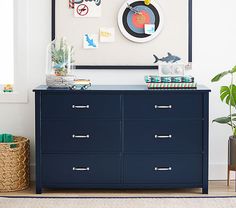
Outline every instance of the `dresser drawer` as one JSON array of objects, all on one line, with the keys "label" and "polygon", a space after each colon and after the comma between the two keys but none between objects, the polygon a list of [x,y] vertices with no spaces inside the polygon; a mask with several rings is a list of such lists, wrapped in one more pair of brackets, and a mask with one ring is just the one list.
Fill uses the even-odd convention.
[{"label": "dresser drawer", "polygon": [[125,183],[133,183],[140,184],[144,183],[163,184],[202,184],[202,155],[190,155],[186,154],[182,155],[160,154],[155,155],[126,155],[124,163],[124,177]]},{"label": "dresser drawer", "polygon": [[125,143],[124,148],[125,152],[162,152],[169,153],[167,152],[175,153],[173,152],[192,153],[202,153],[202,120],[126,120],[124,123],[124,137]]},{"label": "dresser drawer", "polygon": [[179,94],[179,93],[174,94],[170,93],[165,94],[145,95],[128,95],[124,97],[124,114],[126,119],[150,118],[151,119],[156,118],[154,119],[179,118],[202,118],[202,99],[201,94],[188,94],[183,93]]},{"label": "dresser drawer", "polygon": [[76,94],[72,94],[48,93],[42,95],[42,118],[64,118],[68,117],[79,118],[119,118],[121,113],[120,99],[120,95],[98,95]]},{"label": "dresser drawer", "polygon": [[43,155],[42,160],[42,183],[45,185],[56,184],[71,184],[69,183],[78,184],[82,184],[89,183],[87,184],[102,183],[120,183],[120,174],[121,160],[119,155],[61,155]]},{"label": "dresser drawer", "polygon": [[42,123],[42,149],[43,153],[68,153],[91,152],[121,152],[121,124],[119,120],[99,120],[79,119],[77,120],[44,120]]}]

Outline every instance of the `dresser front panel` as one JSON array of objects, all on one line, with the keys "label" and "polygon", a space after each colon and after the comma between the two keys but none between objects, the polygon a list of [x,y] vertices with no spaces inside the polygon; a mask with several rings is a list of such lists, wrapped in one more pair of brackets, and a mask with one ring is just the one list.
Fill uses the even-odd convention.
[{"label": "dresser front panel", "polygon": [[74,94],[47,93],[42,96],[42,118],[73,118],[77,119],[82,118],[120,118],[121,116],[120,95],[94,95],[80,94],[72,93]]},{"label": "dresser front panel", "polygon": [[43,153],[69,153],[92,152],[122,152],[121,127],[121,121],[117,120],[96,120],[84,119],[62,120],[57,120],[44,120],[42,123],[42,139],[43,137],[42,149]]},{"label": "dresser front panel", "polygon": [[191,118],[200,119],[203,117],[202,112],[202,94],[195,94],[195,95],[184,93],[180,93],[182,94],[166,93],[167,94],[162,93],[154,95],[130,95],[124,96],[124,115],[125,119],[180,119]]},{"label": "dresser front panel", "polygon": [[35,90],[36,96],[36,193],[42,193],[42,188],[97,188],[126,189],[133,188],[138,189],[153,188],[202,188],[203,193],[208,193],[208,90],[203,89],[189,90],[148,90],[141,86],[98,86],[93,86],[86,90],[46,89],[40,88]]},{"label": "dresser front panel", "polygon": [[84,184],[89,183],[87,184],[104,183],[121,183],[121,178],[120,174],[121,170],[121,160],[120,155],[115,155],[107,154],[97,155],[89,154],[85,155],[73,154],[72,155],[68,154],[53,154],[51,155],[43,155],[42,160],[42,179],[43,179],[42,183],[46,185],[49,184]]},{"label": "dresser front panel", "polygon": [[125,155],[124,164],[124,179],[125,183],[138,183],[143,184],[141,183],[166,184],[189,184],[187,183],[196,184],[202,184],[202,155],[200,154],[193,155],[189,154],[159,154],[153,155],[147,154],[137,154],[130,155]]},{"label": "dresser front panel", "polygon": [[124,123],[124,152],[164,152],[168,153],[172,152],[179,153],[202,153],[202,135],[203,131],[202,126],[202,120],[126,120]]}]

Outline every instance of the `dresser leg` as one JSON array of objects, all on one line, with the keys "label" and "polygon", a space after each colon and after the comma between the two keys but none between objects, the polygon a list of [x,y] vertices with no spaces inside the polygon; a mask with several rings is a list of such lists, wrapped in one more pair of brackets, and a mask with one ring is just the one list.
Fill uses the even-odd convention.
[{"label": "dresser leg", "polygon": [[202,190],[202,194],[208,194],[208,187],[203,187]]},{"label": "dresser leg", "polygon": [[36,187],[36,194],[41,194],[42,192],[42,188],[37,186]]}]

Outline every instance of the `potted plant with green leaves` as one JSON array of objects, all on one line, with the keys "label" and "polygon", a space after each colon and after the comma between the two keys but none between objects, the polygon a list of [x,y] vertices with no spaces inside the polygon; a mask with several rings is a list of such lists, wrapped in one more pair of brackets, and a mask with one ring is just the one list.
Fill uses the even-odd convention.
[{"label": "potted plant with green leaves", "polygon": [[228,168],[227,181],[227,185],[229,185],[230,176],[230,172],[231,170],[236,171],[236,112],[236,87],[234,83],[234,75],[236,72],[236,66],[231,69],[232,70],[225,71],[221,73],[216,75],[211,81],[213,82],[217,82],[221,80],[222,78],[226,76],[230,76],[230,82],[228,86],[221,86],[220,91],[220,97],[221,101],[228,105],[229,109],[229,113],[226,116],[214,119],[213,122],[226,125],[230,127],[232,132],[232,134],[229,138],[228,143]]},{"label": "potted plant with green leaves", "polygon": [[74,54],[73,46],[68,45],[68,44],[65,38],[61,38],[60,41],[55,40],[50,43],[47,50],[48,63],[46,79],[47,85],[50,87],[69,87],[67,86],[73,85],[75,76],[71,75],[72,63],[74,62],[73,59],[73,52]]}]

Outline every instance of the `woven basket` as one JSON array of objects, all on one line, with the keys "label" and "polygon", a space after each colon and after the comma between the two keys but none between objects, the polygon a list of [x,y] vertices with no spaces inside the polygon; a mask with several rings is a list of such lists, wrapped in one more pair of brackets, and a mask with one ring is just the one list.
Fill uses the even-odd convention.
[{"label": "woven basket", "polygon": [[26,189],[29,187],[30,175],[29,165],[30,159],[30,146],[29,139],[22,137],[14,137],[14,143],[0,143],[0,192],[6,192],[22,190]]}]

